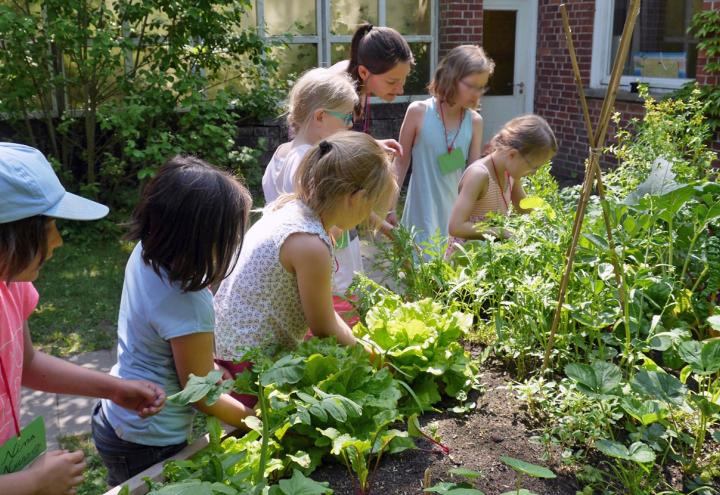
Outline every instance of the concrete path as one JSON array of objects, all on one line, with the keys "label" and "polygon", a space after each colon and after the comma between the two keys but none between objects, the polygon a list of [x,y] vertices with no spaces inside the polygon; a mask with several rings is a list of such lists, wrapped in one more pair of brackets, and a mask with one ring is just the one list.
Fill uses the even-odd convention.
[{"label": "concrete path", "polygon": [[[91,409],[97,399],[59,394],[45,393],[23,388],[22,392],[21,413],[21,423],[23,427],[38,416],[45,417],[46,434],[48,449],[52,450],[58,447],[57,436],[75,435],[90,432]],[[69,361],[97,371],[108,372],[116,361],[116,355],[115,346],[114,349],[91,352],[74,356],[66,359]]]}]

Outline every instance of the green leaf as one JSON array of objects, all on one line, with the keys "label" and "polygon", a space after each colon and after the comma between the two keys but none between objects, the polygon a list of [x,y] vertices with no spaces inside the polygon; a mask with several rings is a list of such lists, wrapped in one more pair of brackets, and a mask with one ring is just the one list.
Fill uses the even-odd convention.
[{"label": "green leaf", "polygon": [[522,488],[518,490],[507,491],[509,492],[504,492],[500,495],[538,495],[535,493],[523,488]]},{"label": "green leaf", "polygon": [[596,448],[609,457],[632,461],[642,464],[651,463],[655,461],[655,454],[649,446],[641,442],[634,442],[629,449],[622,444],[611,440],[602,439],[595,443]]},{"label": "green leaf", "polygon": [[301,472],[294,468],[292,477],[289,479],[284,479],[279,481],[278,486],[284,495],[319,495],[332,494],[333,492],[329,487],[328,482],[318,482],[304,476]]},{"label": "green leaf", "polygon": [[536,478],[556,478],[556,475],[550,470],[544,467],[526,462],[519,459],[501,455],[500,460],[517,472]]},{"label": "green leaf", "polygon": [[720,370],[720,340],[713,340],[701,342],[693,340],[681,343],[678,348],[678,352],[683,360],[690,365],[695,373],[701,375],[710,375]]},{"label": "green leaf", "polygon": [[704,416],[708,417],[712,417],[720,412],[720,405],[719,405],[708,400],[706,397],[694,393],[689,396],[689,401],[693,406],[697,410],[701,412]]},{"label": "green leaf", "polygon": [[476,489],[467,483],[461,483],[441,482],[431,487],[423,489],[424,493],[437,493],[443,495],[484,495],[484,492]]},{"label": "green leaf", "polygon": [[708,324],[715,330],[716,330],[720,331],[720,315],[713,315],[715,316],[710,316],[707,320]]},{"label": "green leaf", "polygon": [[264,386],[268,386],[272,384],[279,386],[290,384],[294,384],[298,382],[302,379],[304,372],[304,358],[300,357],[294,357],[288,354],[277,361],[267,370],[260,375],[260,383]]},{"label": "green leaf", "polygon": [[449,470],[448,473],[454,475],[461,476],[468,479],[476,479],[484,476],[482,472],[476,471],[460,467],[462,468],[454,468]]},{"label": "green leaf", "polygon": [[[222,372],[214,370],[203,377],[199,377],[191,373],[183,390],[167,398],[168,401],[174,404],[181,405],[191,404],[199,401],[206,397],[211,391],[219,388],[228,390],[232,383],[218,384],[222,377]],[[215,394],[219,397],[220,394]]]},{"label": "green leaf", "polygon": [[633,378],[631,382],[632,389],[652,399],[657,399],[682,407],[684,403],[684,398],[687,391],[686,387],[675,377],[666,373],[655,371],[639,371]]},{"label": "green leaf", "polygon": [[622,374],[620,369],[614,364],[602,361],[596,361],[592,365],[576,363],[568,364],[565,368],[566,375],[577,383],[578,390],[591,397],[600,398],[606,398],[617,394],[618,387],[622,380]]},{"label": "green leaf", "polygon": [[621,402],[621,407],[631,416],[645,426],[660,421],[669,415],[669,410],[662,405],[659,401],[651,400],[640,400],[634,397],[624,397]]}]

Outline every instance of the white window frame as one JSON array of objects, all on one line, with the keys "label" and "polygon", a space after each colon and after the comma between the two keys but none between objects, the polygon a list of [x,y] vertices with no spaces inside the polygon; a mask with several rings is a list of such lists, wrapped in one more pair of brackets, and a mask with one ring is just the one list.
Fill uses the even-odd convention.
[{"label": "white window frame", "polygon": [[[336,35],[331,32],[331,0],[315,0],[316,10],[317,35],[296,35],[286,36],[268,35],[265,28],[264,0],[255,0],[256,19],[258,32],[262,38],[272,41],[283,41],[289,44],[316,44],[318,64],[321,68],[331,66],[331,44],[336,43],[350,43],[353,35]],[[430,34],[424,35],[402,35],[408,43],[428,43],[430,47],[430,75],[434,74],[438,58],[438,34],[439,0],[430,0]],[[393,0],[377,0],[378,10],[378,26],[386,26],[386,10],[387,2]],[[424,99],[428,97],[428,93],[398,96],[393,102],[400,103]],[[371,103],[381,103],[384,101],[376,97],[371,97]]]},{"label": "white window frame", "polygon": [[[607,88],[610,78],[612,55],[611,50],[612,28],[615,2],[611,0],[596,0],[595,7],[590,85],[591,88]],[[620,89],[629,90],[631,82],[647,83],[651,91],[657,93],[666,93],[679,88],[686,84],[695,80],[694,78],[663,78],[622,75],[620,82]]]}]

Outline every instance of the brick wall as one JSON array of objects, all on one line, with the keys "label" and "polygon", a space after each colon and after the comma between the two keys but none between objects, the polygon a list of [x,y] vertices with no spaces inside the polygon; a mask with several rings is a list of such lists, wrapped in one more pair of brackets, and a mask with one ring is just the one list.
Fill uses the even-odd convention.
[{"label": "brick wall", "polygon": [[[578,94],[566,45],[559,7],[561,0],[539,0],[538,43],[536,70],[535,112],[546,118],[556,133],[559,143],[559,151],[554,160],[554,173],[560,178],[578,182],[584,175],[584,160],[588,155],[588,143]],[[587,88],[590,78],[592,51],[592,40],[595,0],[577,0],[567,3],[574,43],[582,78]],[[621,113],[623,126],[633,117],[643,117],[643,106],[634,96],[621,91],[615,104],[615,110]],[[706,74],[702,69],[708,59],[700,53],[697,64],[697,80],[702,84],[720,84],[720,76]],[[604,91],[588,98],[591,120],[595,128],[601,110]],[[704,9],[720,9],[720,0],[705,0]],[[610,142],[616,130],[611,123],[607,136]],[[605,158],[604,165],[610,164],[612,160]]]},{"label": "brick wall", "polygon": [[482,45],[483,9],[483,0],[439,0],[439,60],[450,50],[457,45],[466,44],[473,44]]},{"label": "brick wall", "polygon": [[[710,61],[705,52],[698,53],[697,72],[696,80],[701,84],[707,84],[720,85],[720,74],[709,74],[703,70],[705,65]],[[703,6],[704,10],[720,10],[720,0],[705,0]]]}]

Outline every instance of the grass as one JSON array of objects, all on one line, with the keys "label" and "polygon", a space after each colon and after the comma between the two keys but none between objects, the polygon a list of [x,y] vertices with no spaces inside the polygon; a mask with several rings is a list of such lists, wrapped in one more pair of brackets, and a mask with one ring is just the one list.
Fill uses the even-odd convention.
[{"label": "grass", "polygon": [[28,321],[35,348],[62,357],[85,352],[110,348],[115,344],[118,312],[123,282],[125,264],[132,248],[132,244],[118,240],[121,234],[112,223],[77,227],[75,221],[73,225],[66,224],[59,225],[65,244],[57,250],[53,256],[42,269],[35,285],[40,295],[38,307]]},{"label": "grass", "polygon": [[107,470],[98,454],[92,441],[91,434],[87,434],[63,436],[58,438],[59,445],[60,449],[65,449],[71,451],[82,450],[85,455],[86,469],[84,473],[84,479],[82,484],[77,487],[76,495],[97,495],[102,494],[109,490],[106,480],[107,474]]}]

